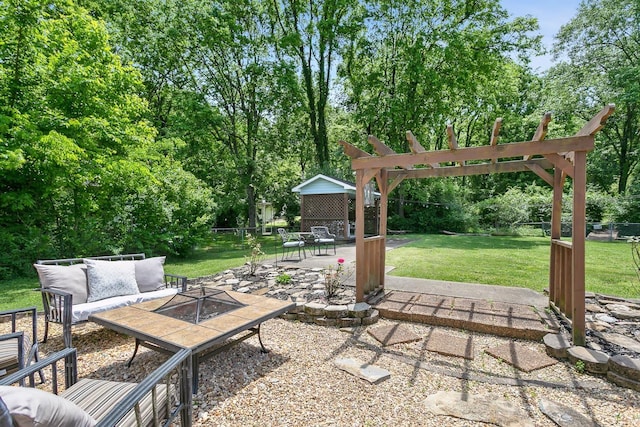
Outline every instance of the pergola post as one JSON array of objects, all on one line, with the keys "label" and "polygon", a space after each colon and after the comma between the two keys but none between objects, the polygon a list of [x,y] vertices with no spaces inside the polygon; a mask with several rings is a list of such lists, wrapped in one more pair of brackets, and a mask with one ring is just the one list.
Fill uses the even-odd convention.
[{"label": "pergola post", "polygon": [[379,222],[378,235],[384,240],[381,244],[380,257],[378,267],[379,265],[381,281],[379,285],[381,289],[384,289],[385,281],[386,250],[387,221],[388,211],[388,172],[386,169],[382,169],[379,174],[379,179],[377,179],[380,195],[380,201]]},{"label": "pergola post", "polygon": [[364,191],[364,179],[365,171],[361,169],[356,171],[356,204],[355,208],[356,224],[355,236],[356,244],[356,302],[362,302],[365,300],[364,293],[364,288],[366,277],[365,272],[361,266],[364,266],[366,261],[366,255],[364,249],[364,230],[365,226]]},{"label": "pergola post", "polygon": [[586,222],[586,151],[576,151],[574,159],[573,196],[572,259],[572,290],[572,326],[573,344],[577,346],[584,346],[585,342],[585,244]]},{"label": "pergola post", "polygon": [[344,239],[347,240],[350,238],[350,234],[349,211],[349,196],[346,192],[343,195],[343,220],[344,224],[343,235]]},{"label": "pergola post", "polygon": [[557,305],[562,297],[563,299],[563,294],[559,288],[558,284],[560,283],[559,276],[561,274],[560,261],[558,258],[562,255],[555,248],[554,241],[561,239],[562,204],[563,196],[563,189],[565,180],[565,176],[561,169],[557,167],[554,169],[553,182],[553,196],[551,218],[551,224],[550,233],[551,243],[549,277],[549,293],[550,301]]}]

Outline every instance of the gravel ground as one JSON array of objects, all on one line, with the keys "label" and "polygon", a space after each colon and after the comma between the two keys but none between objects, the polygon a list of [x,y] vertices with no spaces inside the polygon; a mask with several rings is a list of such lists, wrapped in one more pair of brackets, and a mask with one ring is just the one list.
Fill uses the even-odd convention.
[{"label": "gravel ground", "polygon": [[[441,415],[432,415],[424,409],[423,399],[438,391],[466,392],[472,395],[494,393],[522,407],[536,426],[555,426],[538,408],[538,399],[543,398],[571,407],[604,426],[635,426],[640,424],[640,393],[611,384],[606,379],[579,373],[566,361],[526,374],[486,354],[483,350],[511,340],[505,338],[473,333],[474,360],[443,356],[426,350],[424,338],[416,342],[383,347],[361,327],[346,331],[274,318],[262,325],[262,338],[271,353],[262,354],[256,336],[202,363],[199,392],[194,396],[194,426],[205,426],[480,426],[484,424]],[[134,339],[90,324],[84,327],[74,329],[74,343],[79,353],[79,377],[105,378],[120,381],[138,381],[166,360],[166,356],[142,348],[131,368],[125,366],[134,346]],[[389,370],[391,377],[374,386],[334,367],[334,359],[348,357]],[[383,319],[368,328],[401,323],[423,338],[427,336],[435,327]],[[48,343],[41,345],[41,357],[62,348],[61,332],[56,325],[52,329]],[[526,341],[518,341],[534,350],[544,352],[543,344]],[[440,331],[463,337],[470,332],[438,327]],[[6,331],[8,324],[0,324],[0,332]]]}]

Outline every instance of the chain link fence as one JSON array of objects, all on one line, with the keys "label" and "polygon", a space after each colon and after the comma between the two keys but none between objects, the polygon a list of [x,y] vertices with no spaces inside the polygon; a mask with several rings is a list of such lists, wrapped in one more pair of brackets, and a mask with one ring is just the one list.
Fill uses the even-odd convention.
[{"label": "chain link fence", "polygon": [[[640,223],[611,223],[589,222],[586,226],[585,235],[588,240],[607,241],[625,241],[634,236],[640,236]],[[532,222],[530,223],[518,223],[515,227],[525,227],[534,230],[540,230],[540,234],[546,236],[550,236],[551,222]],[[561,225],[561,233],[562,237],[572,237],[572,223],[564,221]]]}]

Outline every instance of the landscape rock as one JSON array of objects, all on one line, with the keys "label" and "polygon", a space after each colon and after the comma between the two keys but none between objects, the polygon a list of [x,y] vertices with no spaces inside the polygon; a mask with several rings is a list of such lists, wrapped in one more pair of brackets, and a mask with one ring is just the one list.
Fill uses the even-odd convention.
[{"label": "landscape rock", "polygon": [[596,374],[606,374],[608,368],[607,363],[608,365],[609,356],[602,352],[582,347],[576,346],[567,350],[569,361],[575,366],[579,361],[583,363],[586,371]]},{"label": "landscape rock", "polygon": [[539,400],[539,409],[560,427],[597,427],[598,424],[572,408],[544,399]]},{"label": "landscape rock", "polygon": [[636,359],[626,356],[621,355],[617,355],[609,358],[609,370],[629,378],[635,381],[640,381],[640,359]]},{"label": "landscape rock", "polygon": [[587,303],[585,306],[586,311],[590,312],[599,313],[603,313],[607,311],[606,309],[602,308],[596,303]]},{"label": "landscape rock", "polygon": [[598,313],[593,317],[597,320],[608,323],[615,323],[619,320],[616,318],[611,316],[611,315],[604,313]]},{"label": "landscape rock", "polygon": [[491,394],[475,395],[467,393],[454,392],[450,391],[440,391],[427,397],[424,402],[426,410],[436,415],[447,415],[471,421],[483,422],[505,427],[533,427],[534,425],[529,419],[529,415],[511,402],[498,395]]},{"label": "landscape rock", "polygon": [[640,310],[631,309],[627,307],[626,309],[620,310],[621,309],[611,311],[612,316],[616,317],[616,318],[625,320],[632,319],[640,319]]},{"label": "landscape rock", "polygon": [[355,359],[349,358],[339,358],[335,360],[335,364],[338,368],[347,372],[355,376],[363,379],[373,384],[376,384],[390,377],[390,372],[374,365],[370,365]]},{"label": "landscape rock", "polygon": [[640,342],[633,338],[628,337],[624,335],[617,333],[612,333],[602,332],[597,334],[597,336],[609,342],[617,345],[637,353],[640,353]]},{"label": "landscape rock", "polygon": [[560,359],[567,359],[567,349],[571,347],[571,343],[564,334],[548,334],[543,337],[543,341],[545,345],[547,354],[552,357]]}]

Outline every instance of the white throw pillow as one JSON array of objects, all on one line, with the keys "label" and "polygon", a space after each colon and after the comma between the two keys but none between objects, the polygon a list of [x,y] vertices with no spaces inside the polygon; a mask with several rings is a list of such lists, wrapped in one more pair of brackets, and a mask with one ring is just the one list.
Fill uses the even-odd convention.
[{"label": "white throw pillow", "polygon": [[87,281],[86,266],[82,264],[76,264],[68,266],[54,265],[33,264],[36,270],[43,288],[63,291],[72,294],[72,303],[77,304],[86,303],[88,294],[87,287]]},{"label": "white throw pillow", "polygon": [[90,427],[95,426],[96,422],[92,417],[74,403],[57,395],[33,388],[9,386],[0,386],[0,395],[5,403],[12,417],[16,427],[40,427],[45,426],[68,427]]},{"label": "white throw pillow", "polygon": [[140,292],[148,292],[157,290],[165,286],[165,278],[163,265],[165,261],[166,257],[156,257],[135,261],[135,277]]},{"label": "white throw pillow", "polygon": [[135,261],[108,261],[85,259],[83,261],[87,266],[88,290],[88,295],[87,302],[92,302],[115,296],[130,295],[139,293],[135,275]]}]

